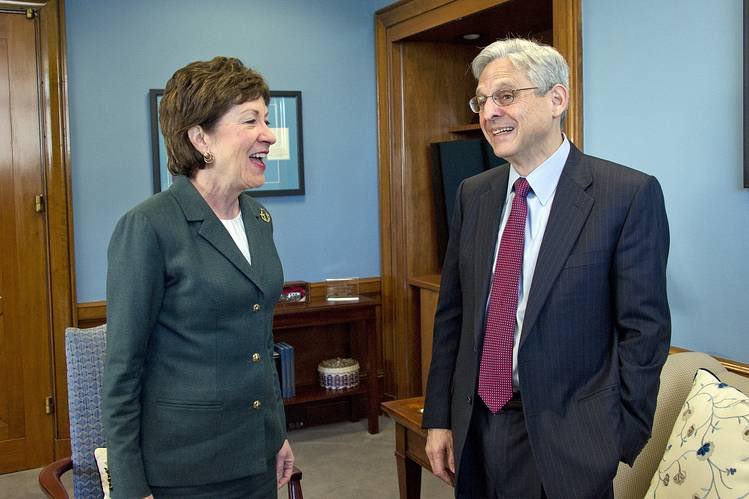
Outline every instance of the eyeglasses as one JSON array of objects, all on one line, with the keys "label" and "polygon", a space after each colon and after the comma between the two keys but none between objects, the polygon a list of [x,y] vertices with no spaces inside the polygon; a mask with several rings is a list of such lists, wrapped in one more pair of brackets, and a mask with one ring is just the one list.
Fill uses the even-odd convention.
[{"label": "eyeglasses", "polygon": [[[534,90],[539,87],[526,87],[528,88],[512,89],[500,89],[491,94],[491,98],[496,105],[500,107],[505,107],[511,105],[514,101],[518,92],[528,90]],[[480,113],[489,97],[480,95],[477,95],[469,100],[469,108],[475,113]]]}]

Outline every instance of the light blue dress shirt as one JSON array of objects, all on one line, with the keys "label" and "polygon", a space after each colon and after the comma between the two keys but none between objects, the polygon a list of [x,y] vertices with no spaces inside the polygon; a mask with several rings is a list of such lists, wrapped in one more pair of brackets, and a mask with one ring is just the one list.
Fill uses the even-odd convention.
[{"label": "light blue dress shirt", "polygon": [[[528,208],[525,229],[523,264],[520,279],[513,352],[513,386],[516,391],[519,386],[517,363],[519,345],[529,293],[541,244],[549,217],[558,182],[570,151],[570,144],[565,135],[562,143],[556,151],[526,177],[531,189],[527,197]],[[520,176],[511,164],[509,175],[508,190],[501,219],[497,241],[495,247],[494,264],[492,268],[492,275],[496,266],[501,238],[509,217],[511,207],[515,194],[512,188],[515,182]]]}]

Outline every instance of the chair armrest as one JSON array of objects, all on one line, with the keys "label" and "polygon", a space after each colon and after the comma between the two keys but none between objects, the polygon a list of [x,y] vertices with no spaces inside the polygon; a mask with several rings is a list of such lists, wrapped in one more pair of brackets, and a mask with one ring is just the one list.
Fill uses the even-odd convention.
[{"label": "chair armrest", "polygon": [[[44,467],[41,471],[38,478],[40,487],[47,496],[52,499],[69,499],[68,494],[60,479],[61,475],[72,469],[72,459],[68,457],[56,461]],[[295,466],[288,486],[289,494],[289,499],[303,499],[301,486],[302,472]]]},{"label": "chair armrest", "polygon": [[293,472],[290,480],[288,484],[288,495],[289,499],[303,499],[301,484],[300,482],[302,478],[302,472],[298,467],[294,466]]},{"label": "chair armrest", "polygon": [[72,469],[72,457],[67,457],[53,462],[46,466],[40,471],[38,479],[40,487],[47,497],[54,499],[69,499],[67,491],[63,485],[60,478],[62,474]]}]

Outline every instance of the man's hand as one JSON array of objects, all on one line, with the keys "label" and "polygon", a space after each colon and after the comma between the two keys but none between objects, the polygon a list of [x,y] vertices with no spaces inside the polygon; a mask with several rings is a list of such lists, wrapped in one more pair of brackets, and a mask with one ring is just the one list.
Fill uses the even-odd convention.
[{"label": "man's hand", "polygon": [[428,429],[427,443],[425,448],[433,473],[441,479],[452,486],[454,486],[455,476],[455,467],[453,447],[453,438],[451,430],[443,429]]},{"label": "man's hand", "polygon": [[295,459],[288,440],[285,440],[276,457],[276,465],[277,487],[280,488],[288,483],[292,475]]}]

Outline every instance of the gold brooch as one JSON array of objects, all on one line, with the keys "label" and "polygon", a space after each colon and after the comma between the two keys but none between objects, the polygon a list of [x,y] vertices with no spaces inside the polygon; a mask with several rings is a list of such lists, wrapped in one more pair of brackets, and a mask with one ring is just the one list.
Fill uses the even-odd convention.
[{"label": "gold brooch", "polygon": [[263,208],[261,208],[260,211],[259,215],[262,220],[267,223],[269,223],[271,219],[270,214]]}]

